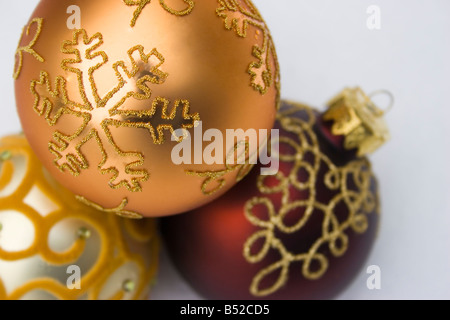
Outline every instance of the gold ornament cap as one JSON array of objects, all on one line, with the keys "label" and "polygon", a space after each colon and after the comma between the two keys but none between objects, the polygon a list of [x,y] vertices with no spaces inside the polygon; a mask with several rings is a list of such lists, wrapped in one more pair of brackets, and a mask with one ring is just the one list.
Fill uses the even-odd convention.
[{"label": "gold ornament cap", "polygon": [[326,121],[332,121],[331,133],[334,135],[340,135],[344,136],[343,147],[348,150],[357,149],[357,155],[362,156],[373,152],[390,139],[390,135],[388,127],[384,117],[385,111],[377,107],[368,96],[358,87],[354,88],[346,88],[337,96],[328,103],[328,110],[324,113],[323,118]]}]

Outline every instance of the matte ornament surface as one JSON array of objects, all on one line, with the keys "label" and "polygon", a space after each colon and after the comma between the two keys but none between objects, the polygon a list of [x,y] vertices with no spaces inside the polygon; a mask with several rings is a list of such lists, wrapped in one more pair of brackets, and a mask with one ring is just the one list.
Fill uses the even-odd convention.
[{"label": "matte ornament surface", "polygon": [[[278,63],[271,35],[261,15],[249,0],[217,1],[146,0],[138,1],[84,0],[72,1],[42,0],[24,29],[16,54],[14,73],[18,110],[24,132],[36,154],[53,177],[78,196],[80,201],[94,208],[132,218],[172,215],[193,209],[212,201],[230,189],[239,179],[237,171],[227,172],[223,178],[224,183],[212,192],[205,192],[202,179],[192,176],[188,172],[213,172],[226,170],[223,163],[173,164],[171,153],[175,146],[184,140],[185,135],[174,137],[174,132],[181,129],[191,133],[201,122],[204,131],[215,128],[225,135],[226,130],[271,129],[279,103],[280,84]],[[78,6],[80,15],[80,29],[69,29],[67,8],[71,6]],[[249,153],[257,152],[253,146]]]},{"label": "matte ornament surface", "polygon": [[379,208],[377,186],[369,161],[363,157],[356,157],[354,152],[342,152],[327,141],[321,131],[318,112],[307,106],[294,103],[284,102],[277,116],[276,128],[280,129],[280,171],[274,176],[262,176],[258,166],[232,190],[215,202],[183,215],[162,219],[162,233],[171,257],[181,273],[200,294],[209,299],[329,299],[334,297],[348,285],[361,269],[374,242],[379,218]]},{"label": "matte ornament surface", "polygon": [[158,263],[159,240],[157,236],[155,220],[149,219],[136,221],[105,214],[82,204],[74,198],[73,194],[63,188],[47,173],[33,153],[24,136],[18,135],[0,139],[0,251],[0,300],[26,300],[61,299],[68,300],[85,299],[94,300],[117,299],[147,299],[151,290],[150,285],[156,274]]}]

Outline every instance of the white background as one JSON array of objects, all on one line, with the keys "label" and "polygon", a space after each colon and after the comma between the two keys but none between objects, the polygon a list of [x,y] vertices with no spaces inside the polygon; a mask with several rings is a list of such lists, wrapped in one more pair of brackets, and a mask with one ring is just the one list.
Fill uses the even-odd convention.
[{"label": "white background", "polygon": [[[370,157],[381,185],[382,207],[382,222],[380,234],[367,265],[376,264],[382,268],[382,290],[368,290],[366,286],[367,275],[364,270],[346,291],[340,294],[339,299],[450,299],[450,293],[450,119],[450,0],[373,0],[254,0],[271,29],[276,44],[282,71],[282,96],[321,108],[328,100],[347,86],[361,86],[367,93],[385,88],[395,95],[395,107],[387,116],[393,140]],[[1,49],[0,54],[0,87],[2,115],[0,119],[0,136],[21,131],[15,107],[12,77],[14,54],[21,31],[38,1],[34,0],[1,1],[0,10]],[[153,299],[200,299],[181,279],[163,255],[159,282],[154,291]],[[371,4],[381,7],[381,30],[369,30],[366,25],[367,9]]]}]

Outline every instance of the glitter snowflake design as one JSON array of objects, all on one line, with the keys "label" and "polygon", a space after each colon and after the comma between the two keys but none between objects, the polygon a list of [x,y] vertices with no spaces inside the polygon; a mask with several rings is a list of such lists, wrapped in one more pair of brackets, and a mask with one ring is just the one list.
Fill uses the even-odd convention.
[{"label": "glitter snowflake design", "polygon": [[[103,174],[110,174],[109,186],[114,189],[125,187],[132,192],[142,191],[141,183],[149,179],[149,172],[142,168],[145,156],[139,151],[126,151],[116,143],[111,128],[127,128],[144,129],[148,131],[154,144],[163,144],[165,131],[173,132],[178,129],[194,128],[196,122],[201,120],[198,113],[190,114],[190,103],[186,100],[176,100],[172,106],[168,99],[161,97],[152,98],[151,87],[163,84],[169,75],[160,69],[164,62],[164,56],[154,48],[148,54],[143,46],[137,45],[127,51],[129,62],[119,61],[113,63],[111,75],[117,79],[117,84],[102,96],[96,82],[96,73],[109,62],[107,52],[99,50],[103,44],[103,37],[101,33],[97,33],[90,37],[84,29],[73,31],[73,40],[63,41],[61,52],[68,57],[61,61],[61,68],[67,77],[57,76],[52,84],[49,72],[41,71],[39,80],[31,81],[31,91],[35,98],[33,110],[44,118],[50,126],[58,126],[58,130],[54,130],[53,138],[49,143],[49,151],[55,156],[54,163],[58,169],[76,176],[90,167],[87,157],[80,148],[88,142],[94,140],[103,154],[97,169]],[[81,125],[73,132],[68,133],[61,130],[71,130],[63,127],[61,119],[67,117],[76,117]],[[137,103],[144,100],[150,105],[143,109],[133,109]],[[79,96],[76,100],[68,95]],[[73,91],[74,83],[78,84]]]}]

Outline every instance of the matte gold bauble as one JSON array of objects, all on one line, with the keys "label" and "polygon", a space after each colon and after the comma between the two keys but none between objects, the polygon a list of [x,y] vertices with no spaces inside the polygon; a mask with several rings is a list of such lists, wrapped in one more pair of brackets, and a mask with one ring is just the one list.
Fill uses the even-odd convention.
[{"label": "matte gold bauble", "polygon": [[[264,20],[250,0],[215,1],[167,0],[96,0],[60,1],[42,0],[25,28],[16,53],[15,77],[18,109],[24,131],[37,155],[52,176],[78,196],[81,201],[98,209],[131,217],[172,215],[190,210],[208,203],[223,194],[235,184],[240,170],[232,170],[223,163],[209,164],[205,161],[176,165],[171,157],[172,151],[188,135],[175,133],[182,128],[191,134],[201,123],[203,130],[216,129],[225,135],[226,130],[272,129],[279,100],[279,70],[273,41]],[[196,154],[205,149],[207,145],[201,145]],[[204,185],[215,179],[216,185]],[[258,146],[248,151],[254,154]]]},{"label": "matte gold bauble", "polygon": [[150,219],[136,221],[97,211],[80,203],[70,192],[63,188],[50,177],[32,151],[23,135],[6,137],[0,140],[0,300],[35,300],[58,299],[68,300],[83,299],[95,300],[116,299],[145,299],[149,297],[151,283],[154,279],[158,264],[158,243],[155,221]]}]

